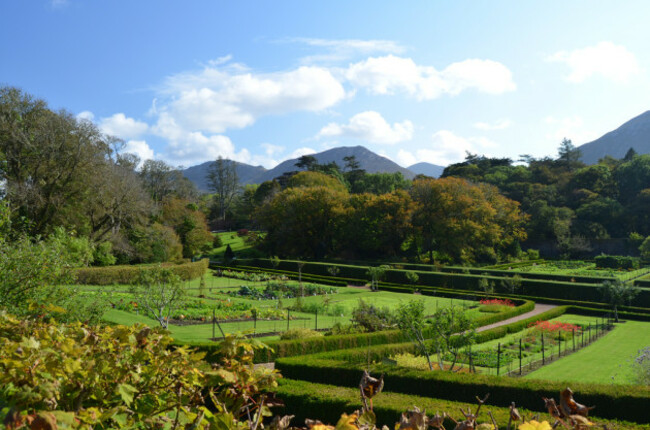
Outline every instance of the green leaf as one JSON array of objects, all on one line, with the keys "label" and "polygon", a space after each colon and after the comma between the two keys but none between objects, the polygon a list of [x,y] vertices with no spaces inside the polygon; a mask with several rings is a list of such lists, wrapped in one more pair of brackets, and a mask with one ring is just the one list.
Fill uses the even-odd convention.
[{"label": "green leaf", "polygon": [[117,388],[118,393],[126,404],[129,405],[133,402],[133,394],[137,392],[138,390],[134,387],[128,384],[119,384]]}]

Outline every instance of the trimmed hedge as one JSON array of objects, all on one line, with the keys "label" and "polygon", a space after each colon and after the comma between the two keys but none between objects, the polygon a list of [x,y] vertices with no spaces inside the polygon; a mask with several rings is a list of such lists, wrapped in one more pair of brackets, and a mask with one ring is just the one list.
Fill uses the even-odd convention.
[{"label": "trimmed hedge", "polygon": [[[385,330],[380,332],[328,336],[289,340],[275,340],[264,342],[273,350],[256,351],[255,359],[256,363],[273,361],[279,358],[305,355],[347,349],[407,342],[409,338],[399,330]],[[514,317],[530,311],[534,308],[534,303],[527,301],[521,305],[502,313],[482,316],[475,321],[478,325],[483,326]],[[205,352],[207,361],[214,361],[213,353],[217,348],[217,344],[213,342],[208,343],[200,342],[181,343],[196,348],[200,351]]]},{"label": "trimmed hedge", "polygon": [[640,266],[640,259],[637,257],[623,256],[603,255],[599,255],[594,258],[597,267],[601,268],[622,269],[638,269]]},{"label": "trimmed hedge", "polygon": [[[571,282],[548,280],[552,275],[535,274],[544,276],[544,279],[521,278],[521,286],[516,295],[520,296],[580,301],[604,302],[603,294],[597,283],[610,278],[570,277],[574,279],[590,279],[590,283]],[[417,271],[419,277],[418,288],[425,287],[432,288],[439,287],[456,290],[479,291],[478,283],[481,277],[493,282],[499,294],[506,292],[501,282],[513,276],[488,276],[477,274],[451,273],[424,271]],[[368,279],[367,273],[367,267],[336,264],[340,271],[340,278],[357,279]],[[335,264],[307,262],[302,269],[302,273],[320,276],[326,278],[337,279],[328,275],[327,269]],[[384,283],[403,284],[409,284],[406,274],[407,270],[389,269],[385,271]],[[644,290],[633,300],[636,306],[650,308],[650,290]],[[287,260],[281,260],[273,270],[292,271],[297,271],[297,261]],[[265,259],[246,260],[246,265],[267,269],[273,265],[271,260]],[[482,269],[471,269],[480,272]],[[516,273],[506,272],[511,275]]]},{"label": "trimmed hedge", "polygon": [[[278,397],[285,401],[286,406],[281,413],[295,415],[291,425],[300,425],[306,419],[318,419],[325,423],[336,424],[342,413],[350,413],[361,408],[358,388],[349,388],[281,378],[277,392]],[[488,392],[467,392],[465,398],[466,403],[391,392],[391,388],[387,383],[383,392],[373,399],[374,411],[376,415],[378,427],[385,425],[392,428],[394,423],[399,421],[402,412],[417,406],[430,416],[437,412],[451,413],[454,418],[460,419],[459,409],[477,411],[474,396],[482,397]],[[510,403],[496,403],[491,396],[481,410],[478,419],[478,423],[491,423],[488,412],[491,412],[500,428],[506,428],[509,416],[509,409],[504,406]],[[643,429],[648,427],[628,422],[610,422],[605,423],[599,422],[599,424],[610,424],[610,428],[623,428],[631,430]],[[531,412],[519,406],[518,398],[513,397],[509,400],[517,402],[519,412],[527,418],[531,418]],[[455,424],[451,419],[446,418],[444,424],[447,429],[454,428]],[[553,421],[546,414],[542,414],[540,420]],[[575,396],[580,400],[582,395],[578,391]],[[559,393],[554,393],[553,397],[558,399]],[[355,380],[360,380],[361,372]],[[542,407],[542,399],[537,399]]]},{"label": "trimmed hedge", "polygon": [[[529,379],[519,379],[486,375],[434,371],[428,372],[377,364],[373,364],[370,370],[375,374],[384,374],[385,385],[393,392],[456,401],[467,401],[478,393],[490,393],[491,404],[508,404],[515,398],[517,406],[536,411],[545,411],[540,397],[557,397],[559,392],[569,385],[577,395],[579,402],[588,405],[598,405],[592,414],[599,417],[609,419],[625,419],[639,423],[650,423],[650,414],[646,411],[650,400],[650,387],[632,386],[620,386],[546,381]],[[335,360],[319,359],[307,356],[300,359],[282,359],[275,364],[284,376],[293,379],[307,380],[311,382],[332,384],[352,388],[357,387],[361,372],[368,367],[364,364],[350,364]]]},{"label": "trimmed hedge", "polygon": [[[152,270],[159,266],[147,264],[149,265],[128,265],[101,267],[94,267],[75,269],[74,274],[75,282],[79,284],[94,285],[131,284],[136,280],[139,275],[140,271]],[[163,267],[170,269],[184,281],[195,279],[203,275],[208,268],[209,262],[206,258],[202,260],[175,265],[171,264],[162,264]]]}]

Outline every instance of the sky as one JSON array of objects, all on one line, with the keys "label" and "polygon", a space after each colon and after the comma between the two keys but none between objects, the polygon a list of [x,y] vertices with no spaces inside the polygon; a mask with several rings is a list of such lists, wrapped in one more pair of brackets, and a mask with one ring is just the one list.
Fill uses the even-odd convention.
[{"label": "sky", "polygon": [[41,0],[0,0],[0,85],[14,86],[47,101],[52,109],[64,109],[85,120],[94,121],[103,132],[124,140],[124,151],[186,167],[222,157],[269,168],[286,159],[339,146],[362,145],[406,167],[420,161],[441,165],[462,161],[467,153],[516,159],[521,155],[554,156],[563,137],[579,145],[597,138],[650,108],[650,25],[650,1],[547,0],[543,1],[303,1]]}]

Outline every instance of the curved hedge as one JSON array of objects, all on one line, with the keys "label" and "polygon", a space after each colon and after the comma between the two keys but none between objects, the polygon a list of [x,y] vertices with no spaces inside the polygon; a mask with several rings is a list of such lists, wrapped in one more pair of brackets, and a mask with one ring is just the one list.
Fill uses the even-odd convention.
[{"label": "curved hedge", "polygon": [[[75,269],[74,272],[75,282],[79,284],[94,285],[131,284],[136,280],[141,270],[152,270],[159,265],[122,265],[120,266],[94,267]],[[179,264],[162,264],[163,267],[170,269],[184,281],[195,279],[203,275],[208,268],[209,262],[206,258],[198,261]]]}]

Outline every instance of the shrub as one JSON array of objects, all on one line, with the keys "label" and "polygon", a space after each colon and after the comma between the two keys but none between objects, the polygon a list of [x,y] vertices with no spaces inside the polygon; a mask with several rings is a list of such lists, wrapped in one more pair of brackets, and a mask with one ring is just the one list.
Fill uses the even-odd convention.
[{"label": "shrub", "polygon": [[319,337],[323,336],[323,334],[313,330],[305,328],[297,328],[295,329],[291,329],[281,334],[280,337],[281,340],[285,340],[302,339],[314,337]]},{"label": "shrub", "polygon": [[[133,284],[137,279],[141,270],[153,270],[157,265],[124,265],[120,266],[82,268],[74,270],[73,275],[77,284],[96,285],[127,284]],[[205,259],[194,262],[179,264],[178,265],[168,264],[161,265],[170,270],[178,276],[184,281],[195,279],[203,275],[207,269],[210,260]]]},{"label": "shrub", "polygon": [[640,265],[639,258],[627,256],[618,256],[604,255],[605,254],[595,257],[594,259],[596,266],[600,268],[621,269],[627,270],[638,269]]},{"label": "shrub", "polygon": [[247,229],[239,229],[237,232],[237,236],[242,237],[248,236],[249,232],[249,230]]},{"label": "shrub", "polygon": [[94,261],[94,265],[99,266],[113,266],[116,262],[116,257],[112,253],[112,246],[111,242],[100,242],[95,248],[93,255]]}]

